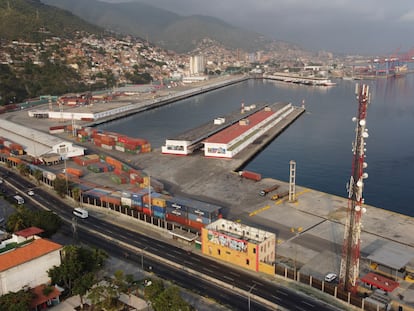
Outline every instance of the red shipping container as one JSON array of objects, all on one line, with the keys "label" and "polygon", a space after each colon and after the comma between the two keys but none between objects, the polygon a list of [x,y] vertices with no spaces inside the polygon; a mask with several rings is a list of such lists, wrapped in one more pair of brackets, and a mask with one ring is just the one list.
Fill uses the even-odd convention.
[{"label": "red shipping container", "polygon": [[195,229],[199,231],[201,231],[202,228],[206,225],[201,222],[194,221],[189,219],[187,219],[188,226],[191,228]]},{"label": "red shipping container", "polygon": [[175,222],[179,224],[186,225],[187,225],[187,218],[181,217],[173,214],[167,213],[166,214],[166,219],[169,221]]},{"label": "red shipping container", "polygon": [[142,210],[143,213],[147,215],[151,215],[150,216],[152,215],[152,210],[148,209],[150,208],[143,207]]},{"label": "red shipping container", "polygon": [[247,179],[250,179],[256,181],[260,181],[261,179],[261,174],[249,171],[243,170],[241,174],[241,176]]}]

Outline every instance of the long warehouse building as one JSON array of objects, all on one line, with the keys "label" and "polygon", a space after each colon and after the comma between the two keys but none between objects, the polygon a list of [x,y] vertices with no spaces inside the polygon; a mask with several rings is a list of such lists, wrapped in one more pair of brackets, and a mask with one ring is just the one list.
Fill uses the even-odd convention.
[{"label": "long warehouse building", "polygon": [[281,104],[279,103],[271,106],[267,106],[251,115],[242,119],[238,122],[215,134],[204,141],[204,155],[207,157],[228,158],[232,158],[269,130],[275,126],[294,111],[295,108],[290,104]]}]

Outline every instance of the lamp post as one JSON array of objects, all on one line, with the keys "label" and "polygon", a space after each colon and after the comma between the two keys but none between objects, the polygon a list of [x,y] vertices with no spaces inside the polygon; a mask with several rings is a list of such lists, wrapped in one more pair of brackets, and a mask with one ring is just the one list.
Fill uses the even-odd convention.
[{"label": "lamp post", "polygon": [[144,266],[143,262],[144,264],[143,255],[144,252],[147,248],[147,246],[145,247],[141,250],[141,270],[144,271]]},{"label": "lamp post", "polygon": [[[297,274],[297,266],[296,268],[297,262],[296,264],[297,256],[297,245],[295,242],[295,246],[294,263],[294,279],[296,282]],[[301,227],[296,228],[292,227],[291,228],[291,232],[297,234],[295,235],[299,235],[302,232],[303,228]]]},{"label": "lamp post", "polygon": [[256,285],[257,284],[253,284],[250,288],[248,292],[248,310],[250,311],[251,309],[250,296],[252,291]]}]

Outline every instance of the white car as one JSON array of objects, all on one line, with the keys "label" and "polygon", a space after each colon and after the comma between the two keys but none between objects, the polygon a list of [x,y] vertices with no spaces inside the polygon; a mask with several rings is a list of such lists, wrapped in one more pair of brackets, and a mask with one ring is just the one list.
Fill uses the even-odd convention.
[{"label": "white car", "polygon": [[337,277],[338,276],[334,273],[328,273],[325,277],[325,281],[328,282],[333,282]]},{"label": "white car", "polygon": [[30,196],[33,196],[35,193],[31,190],[29,191],[28,192],[27,194]]},{"label": "white car", "polygon": [[75,215],[81,218],[88,218],[88,211],[82,208],[74,208],[73,213]]}]

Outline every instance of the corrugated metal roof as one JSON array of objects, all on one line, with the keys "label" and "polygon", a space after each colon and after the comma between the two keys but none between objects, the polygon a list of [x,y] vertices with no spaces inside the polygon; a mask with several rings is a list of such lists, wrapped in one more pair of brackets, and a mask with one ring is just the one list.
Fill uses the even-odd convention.
[{"label": "corrugated metal roof", "polygon": [[210,203],[197,200],[189,198],[181,197],[173,197],[167,200],[187,207],[190,207],[201,210],[203,211],[213,213],[211,212],[219,211],[222,207]]},{"label": "corrugated metal roof", "polygon": [[50,134],[27,127],[2,119],[0,123],[0,136],[22,145],[27,153],[31,155],[38,156],[51,152],[52,147],[66,142],[72,144],[71,142],[63,140]]},{"label": "corrugated metal roof", "polygon": [[271,110],[267,111],[265,110],[261,110],[250,116],[247,119],[249,123],[245,125],[240,125],[240,122],[233,125],[212,136],[204,141],[206,143],[216,143],[227,144],[255,126],[275,113],[275,111]]},{"label": "corrugated metal roof", "polygon": [[414,252],[411,248],[403,247],[401,245],[394,243],[388,243],[377,249],[371,254],[367,258],[372,261],[394,269],[398,270],[406,266],[414,257]]},{"label": "corrugated metal roof", "polygon": [[378,288],[388,292],[391,292],[398,287],[399,287],[399,283],[393,280],[377,274],[370,272],[363,276],[360,280],[361,281],[365,283],[370,284]]}]

